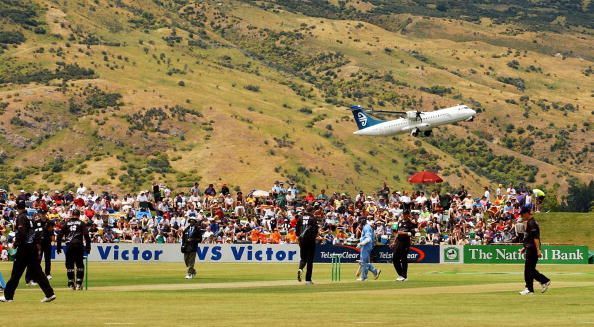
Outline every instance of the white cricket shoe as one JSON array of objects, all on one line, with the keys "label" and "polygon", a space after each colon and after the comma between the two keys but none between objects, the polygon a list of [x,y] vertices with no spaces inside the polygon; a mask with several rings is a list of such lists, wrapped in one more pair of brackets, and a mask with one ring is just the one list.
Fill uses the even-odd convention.
[{"label": "white cricket shoe", "polygon": [[396,280],[396,281],[403,282],[407,279],[401,276],[398,276]]},{"label": "white cricket shoe", "polygon": [[310,286],[314,284],[312,281],[307,281],[306,280],[305,285]]},{"label": "white cricket shoe", "polygon": [[51,302],[55,300],[56,299],[56,295],[55,294],[53,295],[48,298],[49,297],[45,297],[40,301],[43,303]]},{"label": "white cricket shoe", "polygon": [[360,277],[356,279],[356,281],[360,281],[363,282],[367,280],[368,279],[364,279]]},{"label": "white cricket shoe", "polygon": [[551,284],[551,283],[550,279],[549,281],[543,284],[541,284],[541,293],[545,293],[549,288]]},{"label": "white cricket shoe", "polygon": [[187,274],[185,277],[185,279],[191,279],[192,278],[190,274]]},{"label": "white cricket shoe", "polygon": [[529,291],[527,288],[522,291],[518,293],[521,295],[524,296],[530,295],[534,295],[534,292]]},{"label": "white cricket shoe", "polygon": [[11,300],[6,299],[3,295],[1,298],[0,296],[0,302],[13,302],[12,298]]},{"label": "white cricket shoe", "polygon": [[298,269],[297,275],[297,279],[299,283],[300,282],[302,281],[302,277],[303,271],[302,269]]}]

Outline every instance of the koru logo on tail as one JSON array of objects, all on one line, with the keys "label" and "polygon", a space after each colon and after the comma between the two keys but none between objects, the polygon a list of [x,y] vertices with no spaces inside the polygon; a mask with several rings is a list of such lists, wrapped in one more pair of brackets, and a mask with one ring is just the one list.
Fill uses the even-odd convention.
[{"label": "koru logo on tail", "polygon": [[359,112],[358,115],[358,119],[362,126],[365,127],[367,123],[367,117],[361,112]]}]

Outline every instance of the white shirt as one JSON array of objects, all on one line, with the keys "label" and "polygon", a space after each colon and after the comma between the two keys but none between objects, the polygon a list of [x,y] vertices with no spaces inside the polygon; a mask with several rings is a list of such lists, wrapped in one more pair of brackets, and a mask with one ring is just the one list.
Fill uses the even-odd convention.
[{"label": "white shirt", "polygon": [[87,189],[85,188],[87,187],[82,186],[78,188],[76,192],[77,194],[77,195],[81,196],[85,194]]}]

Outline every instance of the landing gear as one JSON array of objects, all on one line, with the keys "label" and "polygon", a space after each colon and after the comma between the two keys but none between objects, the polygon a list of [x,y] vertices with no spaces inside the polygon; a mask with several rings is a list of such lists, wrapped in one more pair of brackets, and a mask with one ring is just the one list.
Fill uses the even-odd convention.
[{"label": "landing gear", "polygon": [[424,132],[424,136],[427,137],[431,136],[432,134],[432,130],[427,130],[425,131]]},{"label": "landing gear", "polygon": [[418,136],[420,131],[416,128],[412,130],[411,131],[411,136],[416,137]]}]

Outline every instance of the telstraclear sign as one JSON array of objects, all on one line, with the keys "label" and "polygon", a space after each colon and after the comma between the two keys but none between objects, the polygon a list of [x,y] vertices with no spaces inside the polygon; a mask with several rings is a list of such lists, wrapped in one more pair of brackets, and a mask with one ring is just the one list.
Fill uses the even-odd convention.
[{"label": "telstraclear sign", "polygon": [[[319,245],[316,250],[315,262],[323,262],[330,263],[333,256],[340,256],[343,263],[351,263],[358,262],[360,255],[360,250],[354,246],[338,245],[333,245],[328,244],[324,245]],[[410,263],[439,263],[439,246],[425,245],[419,245],[411,247],[407,256]],[[392,262],[393,256],[393,251],[386,245],[374,247],[371,256],[373,262]]]},{"label": "telstraclear sign", "polygon": [[[524,263],[524,255],[519,252],[522,246],[510,245],[502,245],[472,246],[468,245],[464,247],[464,263]],[[540,263],[561,264],[587,264],[588,256],[588,250],[586,246],[564,246],[546,245],[541,247],[543,256],[539,261]]]},{"label": "telstraclear sign", "polygon": [[[299,247],[295,244],[269,245],[263,244],[201,244],[198,249],[197,254],[197,261],[202,262],[248,262],[261,263],[265,262],[272,263],[272,262],[279,263],[288,262],[297,263],[299,260]],[[116,262],[183,262],[183,255],[180,251],[180,244],[121,244],[93,244],[89,258],[90,261]],[[65,261],[64,253],[58,255],[54,248],[52,251],[52,259],[59,261]]]}]

